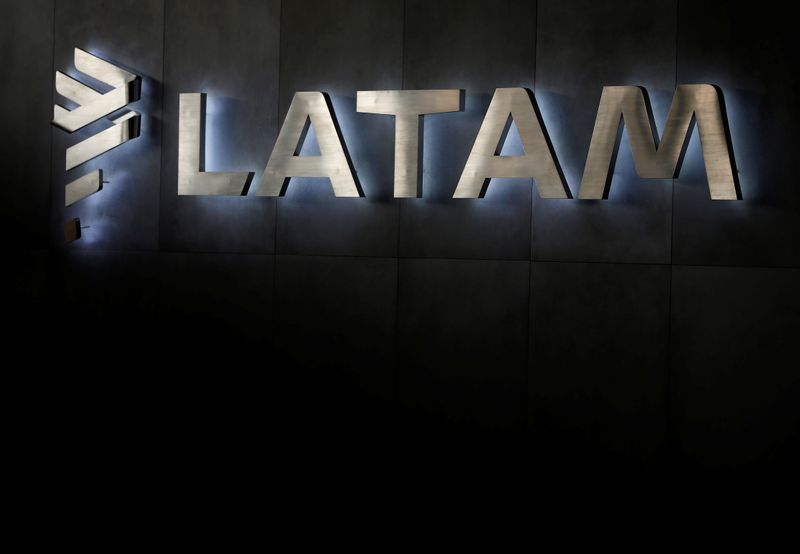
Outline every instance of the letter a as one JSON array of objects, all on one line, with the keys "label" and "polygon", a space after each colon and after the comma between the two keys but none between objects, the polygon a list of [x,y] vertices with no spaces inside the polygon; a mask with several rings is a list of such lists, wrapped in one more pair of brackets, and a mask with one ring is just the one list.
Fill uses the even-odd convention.
[{"label": "letter a", "polygon": [[[359,197],[361,194],[335,121],[333,111],[322,92],[297,92],[294,97],[264,173],[263,181],[257,194],[261,196],[276,196],[283,195],[292,177],[329,177],[335,196],[340,197]],[[321,156],[298,156],[302,146],[309,124],[314,127],[320,150]]]},{"label": "letter a", "polygon": [[[568,190],[559,169],[554,155],[532,102],[532,96],[525,88],[501,88],[496,90],[454,194],[453,198],[482,198],[490,178],[533,178],[541,198],[568,198]],[[515,121],[525,153],[523,156],[499,156],[510,122],[510,118]]]}]

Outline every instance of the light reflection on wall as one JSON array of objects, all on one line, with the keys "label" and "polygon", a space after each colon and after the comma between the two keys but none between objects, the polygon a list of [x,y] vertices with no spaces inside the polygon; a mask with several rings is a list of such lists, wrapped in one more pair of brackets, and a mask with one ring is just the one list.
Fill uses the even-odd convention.
[{"label": "light reflection on wall", "polygon": [[[244,106],[241,100],[217,93],[205,91],[206,95],[205,157],[205,171],[213,172],[217,171],[222,172],[237,171],[255,172],[254,180],[250,188],[254,190],[261,176],[260,166],[261,158],[253,159],[247,155],[248,151],[247,145],[241,136],[241,131],[236,124],[243,119]],[[249,122],[249,125],[257,125],[259,122]],[[266,155],[263,155],[264,166],[266,161]]]},{"label": "light reflection on wall", "polygon": [[569,145],[568,126],[558,124],[567,119],[573,104],[568,98],[554,93],[537,90],[535,94],[544,127],[548,134],[568,187],[571,191],[573,198],[577,198],[579,185],[584,163],[579,161],[580,155],[576,156],[567,146]]}]

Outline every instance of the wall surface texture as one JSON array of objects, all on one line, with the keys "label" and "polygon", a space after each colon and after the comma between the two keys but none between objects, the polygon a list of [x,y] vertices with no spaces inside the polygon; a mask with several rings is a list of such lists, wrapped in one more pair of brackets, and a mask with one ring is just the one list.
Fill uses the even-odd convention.
[{"label": "wall surface texture", "polygon": [[[800,223],[798,75],[793,23],[751,3],[636,0],[23,0],[8,3],[0,23],[3,220],[5,227],[4,310],[16,325],[6,340],[30,359],[52,354],[61,361],[31,375],[36,390],[49,391],[56,437],[75,453],[90,444],[114,450],[130,440],[180,454],[289,459],[287,467],[341,466],[390,478],[388,467],[444,474],[477,460],[504,461],[504,476],[531,481],[623,479],[669,481],[764,479],[790,475],[799,462],[800,388],[796,347],[800,329]],[[573,196],[577,194],[603,85],[646,86],[661,130],[676,86],[683,83],[711,83],[722,87],[743,200],[711,202],[697,132],[692,135],[678,179],[650,180],[636,176],[626,134],[621,144],[608,201],[542,200],[529,180],[494,179],[483,200],[454,200],[451,196],[496,86],[532,89]],[[73,47],[80,47],[142,75],[142,99],[129,107],[142,114],[142,136],[89,164],[106,172],[103,191],[64,209],[64,149],[77,139],[51,126],[55,70],[75,75]],[[366,197],[336,199],[325,179],[293,179],[284,198],[255,197],[263,171],[295,91],[320,90],[329,94]],[[392,117],[355,113],[356,90],[465,88],[465,111],[426,117],[422,198],[397,200],[392,197],[394,125]],[[178,93],[208,93],[206,169],[257,173],[247,197],[177,197]],[[85,227],[81,240],[65,246],[62,224],[77,216]],[[520,151],[512,132],[505,153]]]}]

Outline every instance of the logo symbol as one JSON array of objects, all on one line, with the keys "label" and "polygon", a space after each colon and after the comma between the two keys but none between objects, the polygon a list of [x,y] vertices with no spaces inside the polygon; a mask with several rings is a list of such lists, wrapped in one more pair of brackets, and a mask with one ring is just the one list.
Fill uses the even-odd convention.
[{"label": "logo symbol", "polygon": [[[69,133],[73,133],[105,118],[111,125],[66,149],[65,171],[70,171],[99,156],[139,136],[140,128],[140,115],[134,111],[126,110],[111,117],[107,117],[140,98],[141,78],[76,47],[74,51],[75,69],[112,89],[103,93],[61,72],[55,72],[55,86],[57,93],[76,105],[71,109],[55,104],[52,124]],[[102,189],[103,170],[95,170],[69,182],[65,189],[65,207],[76,203]],[[69,242],[80,238],[80,220],[72,219],[65,226],[65,241]]]}]

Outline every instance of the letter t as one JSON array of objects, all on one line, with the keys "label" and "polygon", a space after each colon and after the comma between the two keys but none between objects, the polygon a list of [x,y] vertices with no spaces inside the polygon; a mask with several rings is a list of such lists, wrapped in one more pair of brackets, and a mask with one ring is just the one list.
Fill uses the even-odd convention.
[{"label": "letter t", "polygon": [[395,116],[395,149],[394,198],[412,198],[418,196],[420,168],[419,158],[422,151],[422,139],[420,131],[423,124],[423,115],[461,111],[461,92],[459,89],[423,90],[357,91],[357,112]]}]

